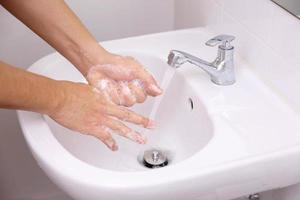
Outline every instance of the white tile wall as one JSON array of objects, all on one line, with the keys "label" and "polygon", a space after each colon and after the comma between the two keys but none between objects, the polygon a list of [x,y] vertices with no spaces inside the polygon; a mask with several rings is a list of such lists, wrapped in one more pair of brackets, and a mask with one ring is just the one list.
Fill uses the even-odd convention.
[{"label": "white tile wall", "polygon": [[300,20],[289,14],[284,10],[269,0],[188,0],[190,1],[175,0],[175,28],[183,28],[201,26],[205,26],[217,34],[220,33],[234,34],[237,38],[235,42],[236,50],[269,85],[274,88],[296,109],[300,110],[300,95],[296,95],[297,87],[300,83],[300,26]]},{"label": "white tile wall", "polygon": [[[243,59],[247,61],[257,74],[260,76],[284,98],[288,102],[296,109],[300,111],[300,94],[299,90],[300,82],[300,20],[290,14],[269,0],[189,0],[185,1],[181,0],[175,0],[175,29],[188,28],[192,27],[205,26],[216,34],[225,33],[237,36],[235,43],[236,49]],[[289,187],[263,193],[262,200],[300,200],[300,184]],[[238,200],[247,199],[243,198]]]}]

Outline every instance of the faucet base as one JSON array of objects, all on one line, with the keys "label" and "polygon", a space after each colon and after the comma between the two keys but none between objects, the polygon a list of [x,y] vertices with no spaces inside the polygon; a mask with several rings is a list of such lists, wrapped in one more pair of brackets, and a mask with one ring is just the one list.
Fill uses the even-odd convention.
[{"label": "faucet base", "polygon": [[236,82],[235,79],[231,80],[225,80],[227,81],[216,79],[211,78],[211,81],[216,84],[222,86],[226,86],[234,84]]}]

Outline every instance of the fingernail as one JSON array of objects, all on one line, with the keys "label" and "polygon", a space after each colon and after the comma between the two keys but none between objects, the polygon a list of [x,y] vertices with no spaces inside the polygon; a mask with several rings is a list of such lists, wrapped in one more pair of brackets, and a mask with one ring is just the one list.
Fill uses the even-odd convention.
[{"label": "fingernail", "polygon": [[113,144],[113,146],[111,148],[112,151],[117,151],[118,150],[118,146],[115,144]]},{"label": "fingernail", "polygon": [[105,140],[107,141],[105,142],[112,151],[117,151],[118,150],[118,146],[116,144],[113,140],[107,139],[109,140]]},{"label": "fingernail", "polygon": [[161,89],[156,85],[153,84],[149,86],[150,90],[151,90],[159,94],[163,93],[162,92],[162,89]]},{"label": "fingernail", "polygon": [[150,129],[154,129],[155,127],[155,122],[153,120],[149,120],[147,125],[146,128]]}]

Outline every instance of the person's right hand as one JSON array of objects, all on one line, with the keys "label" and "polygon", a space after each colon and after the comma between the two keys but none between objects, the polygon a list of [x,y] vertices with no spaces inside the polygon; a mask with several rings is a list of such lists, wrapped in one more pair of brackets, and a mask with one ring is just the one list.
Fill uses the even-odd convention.
[{"label": "person's right hand", "polygon": [[89,68],[86,77],[87,80],[90,85],[102,91],[105,96],[110,100],[117,105],[120,105],[128,107],[132,106],[137,103],[142,103],[146,100],[147,96],[151,96],[155,97],[161,95],[163,91],[162,90],[150,72],[147,71],[142,64],[132,57],[118,55],[107,52],[99,55],[100,61],[95,65]]},{"label": "person's right hand", "polygon": [[64,96],[57,109],[49,115],[54,120],[65,127],[84,134],[91,135],[101,140],[109,148],[114,151],[118,149],[117,145],[111,134],[112,131],[131,140],[141,144],[145,144],[146,140],[142,135],[129,128],[120,121],[124,121],[133,123],[144,126],[146,128],[153,128],[154,123],[147,118],[137,114],[121,106],[116,105],[106,99],[101,92],[97,89],[85,84],[62,81],[61,85],[63,89]]}]

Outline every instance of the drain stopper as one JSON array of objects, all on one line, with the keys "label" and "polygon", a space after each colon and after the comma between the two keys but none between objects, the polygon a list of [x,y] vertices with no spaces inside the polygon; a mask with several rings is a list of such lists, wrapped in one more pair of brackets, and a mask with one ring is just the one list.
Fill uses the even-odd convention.
[{"label": "drain stopper", "polygon": [[153,149],[152,150],[148,150],[144,152],[143,162],[144,166],[148,167],[149,168],[158,168],[166,166],[168,164],[168,160],[167,157],[162,151]]}]

